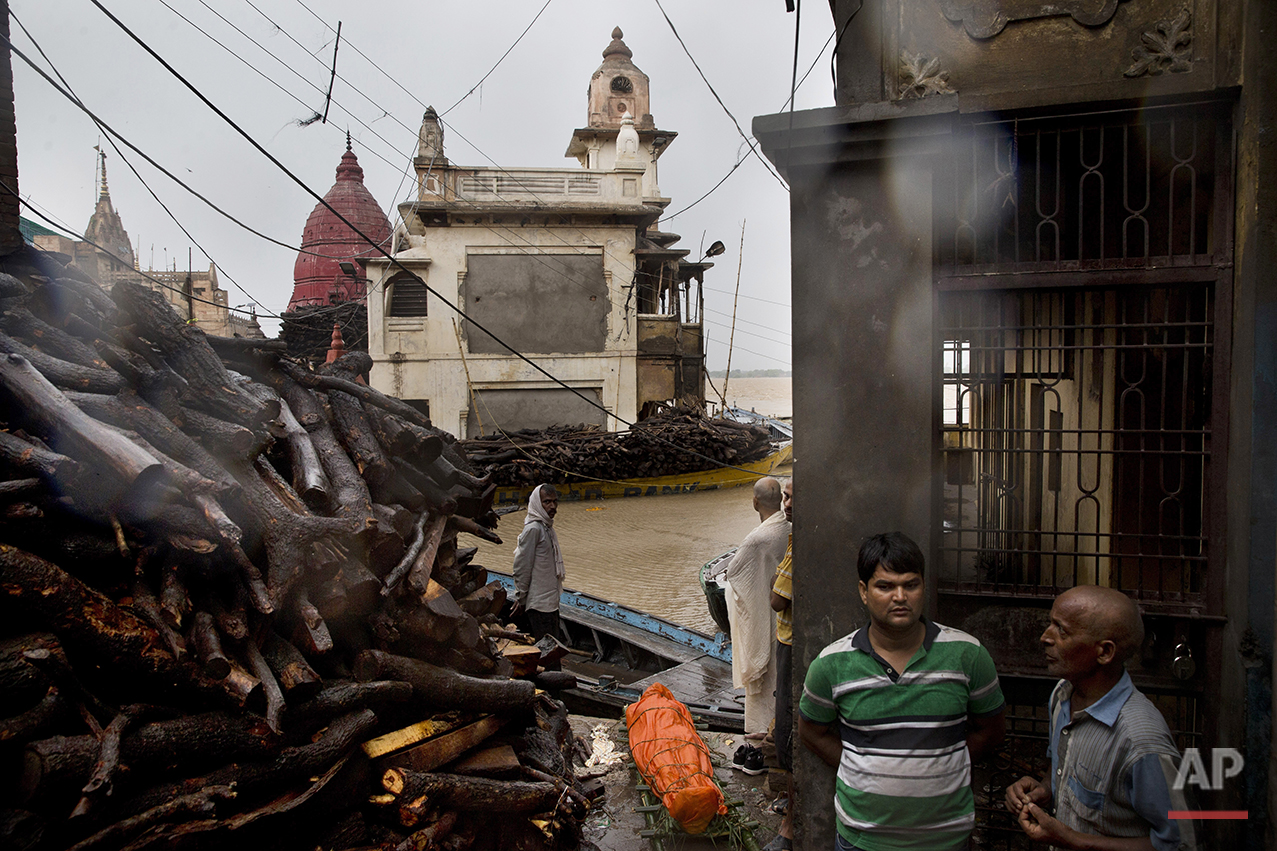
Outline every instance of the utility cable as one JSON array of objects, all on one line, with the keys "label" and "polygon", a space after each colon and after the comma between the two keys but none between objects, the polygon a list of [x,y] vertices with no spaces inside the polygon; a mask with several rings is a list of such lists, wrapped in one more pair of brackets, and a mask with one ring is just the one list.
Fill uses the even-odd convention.
[{"label": "utility cable", "polygon": [[750,150],[764,167],[780,184],[788,192],[788,186],[780,175],[775,172],[770,165],[757,150],[756,145],[743,130],[738,121],[722,100],[703,72],[681,37],[672,21],[661,4],[660,0],[654,0],[671,29],[675,37],[707,86],[716,100],[731,120],[740,135],[749,146]]},{"label": "utility cable", "polygon": [[519,44],[553,0],[547,0],[531,21],[510,47],[501,56],[488,72],[457,101],[440,114],[441,118],[449,113],[473,94],[497,68],[501,63],[515,48]]},{"label": "utility cable", "polygon": [[[90,0],[93,4],[208,107],[286,175],[327,208],[353,232],[362,238],[392,264],[421,283],[423,287],[460,316],[512,354],[552,381],[631,429],[634,424],[618,416],[557,377],[522,353],[516,350],[483,325],[469,316],[460,308],[407,268],[380,245],[369,238],[344,216],[313,190],[202,93],[151,47],[97,0]],[[662,438],[657,438],[673,448],[716,465],[753,473],[738,466],[725,463]]]}]

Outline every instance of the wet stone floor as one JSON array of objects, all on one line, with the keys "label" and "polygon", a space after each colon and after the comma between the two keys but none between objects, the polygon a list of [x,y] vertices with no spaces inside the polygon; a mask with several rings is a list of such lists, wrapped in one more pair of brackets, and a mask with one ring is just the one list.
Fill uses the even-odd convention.
[{"label": "wet stone floor", "polygon": [[[621,763],[609,767],[577,768],[578,777],[600,776],[606,795],[595,803],[586,819],[583,838],[601,851],[647,851],[654,846],[640,833],[648,829],[643,813],[634,810],[643,804],[637,786],[641,781],[629,755],[627,728],[622,720],[572,715],[570,719],[574,734],[590,747],[594,730],[601,725],[617,751],[626,756]],[[764,846],[775,837],[781,818],[769,809],[775,798],[783,798],[788,775],[775,768],[774,747],[757,741],[767,759],[768,771],[752,776],[731,767],[732,756],[744,739],[738,734],[701,730],[701,735],[711,752],[717,780],[729,802],[734,800],[742,802],[737,810],[745,819],[758,823],[751,831],[758,847]],[[682,834],[665,839],[662,847],[668,851],[706,851],[733,847],[726,837],[713,839]]]}]

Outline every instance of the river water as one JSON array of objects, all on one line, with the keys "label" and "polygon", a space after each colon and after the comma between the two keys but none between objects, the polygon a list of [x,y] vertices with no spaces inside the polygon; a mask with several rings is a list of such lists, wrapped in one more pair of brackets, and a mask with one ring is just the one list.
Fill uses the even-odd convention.
[{"label": "river water", "polygon": [[[760,522],[752,508],[752,488],[740,487],[674,495],[560,503],[555,523],[565,563],[567,586],[712,634],[716,631],[698,581],[701,565],[737,544]],[[789,416],[792,410],[790,378],[732,378],[728,387],[728,403],[776,416]],[[462,545],[479,545],[475,563],[497,571],[510,572],[515,543],[527,513],[521,510],[501,517],[497,531],[504,543],[498,546],[463,535]],[[788,467],[777,472],[788,476]],[[722,390],[721,379],[714,380]]]}]

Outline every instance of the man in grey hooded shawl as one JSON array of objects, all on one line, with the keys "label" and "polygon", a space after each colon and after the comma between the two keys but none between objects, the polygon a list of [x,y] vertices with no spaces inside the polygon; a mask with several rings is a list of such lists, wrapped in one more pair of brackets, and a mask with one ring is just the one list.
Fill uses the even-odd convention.
[{"label": "man in grey hooded shawl", "polygon": [[516,589],[514,612],[526,611],[529,632],[537,639],[547,634],[557,638],[559,634],[559,607],[565,572],[557,535],[553,527],[553,520],[557,512],[558,494],[553,485],[545,484],[536,487],[531,494],[523,528],[516,545],[512,570]]}]

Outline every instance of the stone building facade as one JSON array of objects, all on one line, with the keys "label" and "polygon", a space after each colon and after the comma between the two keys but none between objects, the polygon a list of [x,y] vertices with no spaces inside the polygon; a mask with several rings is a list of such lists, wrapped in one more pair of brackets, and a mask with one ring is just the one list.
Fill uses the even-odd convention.
[{"label": "stone building facade", "polygon": [[[864,622],[847,553],[870,534],[899,528],[918,540],[927,554],[931,613],[983,639],[995,656],[1011,708],[1009,760],[1040,750],[1041,710],[1051,686],[1038,641],[1051,599],[1068,586],[1096,583],[1127,591],[1143,608],[1148,637],[1131,669],[1136,682],[1161,708],[1182,747],[1242,749],[1247,769],[1234,783],[1202,795],[1202,807],[1249,811],[1248,821],[1212,821],[1210,847],[1263,848],[1272,838],[1272,700],[1277,521],[1277,159],[1272,152],[1277,85],[1266,34],[1277,31],[1277,7],[1265,0],[1138,0],[1098,2],[835,0],[836,107],[755,118],[754,133],[791,185],[795,429],[803,435],[805,465],[795,473],[805,506],[795,522],[795,671],[801,671],[827,642]],[[833,810],[808,794],[800,801],[801,848],[830,847]],[[1011,842],[1018,836],[992,796],[976,792],[982,843]],[[823,790],[832,780],[813,755],[798,753],[799,787]]]},{"label": "stone building facade", "polygon": [[[700,295],[690,287],[711,264],[687,261],[688,251],[671,247],[678,235],[660,232],[655,223],[670,201],[659,193],[656,162],[677,134],[657,128],[651,115],[648,78],[635,64],[618,28],[590,82],[586,126],[574,132],[566,153],[581,165],[580,169],[476,168],[453,165],[444,152],[444,128],[432,108],[424,115],[415,165],[418,181],[413,197],[399,205],[403,224],[393,235],[394,261],[368,259],[369,346],[373,386],[427,408],[438,426],[463,436],[504,429],[590,422],[616,429],[618,418],[633,422],[646,407],[665,401],[703,402]],[[572,389],[564,389],[509,350],[525,355]],[[460,306],[472,321],[460,320],[444,301]]]}]

